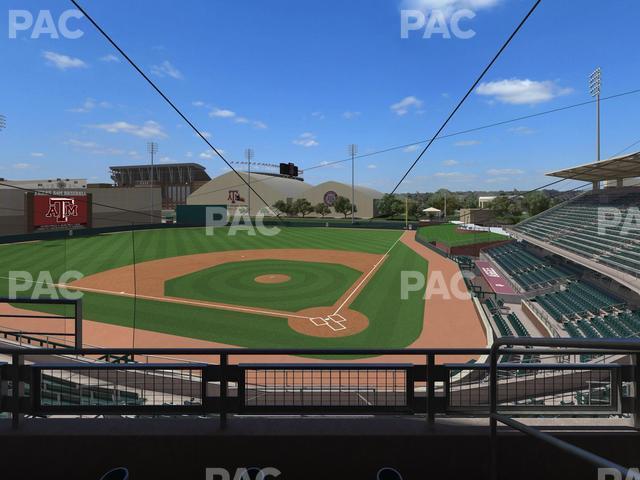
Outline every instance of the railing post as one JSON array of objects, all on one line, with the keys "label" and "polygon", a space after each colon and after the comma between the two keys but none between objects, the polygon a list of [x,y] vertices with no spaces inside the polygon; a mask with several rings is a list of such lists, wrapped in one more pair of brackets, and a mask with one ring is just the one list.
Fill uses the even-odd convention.
[{"label": "railing post", "polygon": [[228,379],[227,375],[228,369],[227,370],[228,362],[228,354],[222,353],[220,356],[220,428],[225,429],[227,425],[227,401]]},{"label": "railing post", "polygon": [[640,353],[636,353],[632,358],[634,362],[634,383],[633,388],[635,403],[635,412],[633,416],[633,421],[635,429],[640,429]]},{"label": "railing post", "polygon": [[435,423],[435,354],[428,354],[427,357],[427,422],[431,424]]},{"label": "railing post", "polygon": [[83,316],[82,299],[76,299],[75,302],[75,349],[82,349],[83,345],[83,331],[82,333]]},{"label": "railing post", "polygon": [[24,394],[24,386],[20,379],[20,371],[21,367],[24,363],[24,357],[18,353],[14,353],[12,356],[12,374],[11,378],[12,384],[12,404],[11,408],[12,418],[12,428],[16,429],[19,427],[22,416],[20,412],[21,404],[21,400]]},{"label": "railing post", "polygon": [[497,421],[494,415],[497,414],[497,361],[499,348],[494,345],[491,350],[490,357],[490,480],[497,480],[498,476],[498,446],[497,425]]}]

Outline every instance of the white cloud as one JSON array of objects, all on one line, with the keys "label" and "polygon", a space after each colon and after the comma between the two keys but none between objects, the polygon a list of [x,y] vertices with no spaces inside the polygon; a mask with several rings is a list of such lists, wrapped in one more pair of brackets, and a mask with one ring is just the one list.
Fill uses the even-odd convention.
[{"label": "white cloud", "polygon": [[467,173],[459,172],[437,172],[432,175],[437,178],[440,178],[458,182],[459,181],[468,181],[474,179],[477,175]]},{"label": "white cloud", "polygon": [[[212,159],[217,157],[217,156],[212,150],[208,150],[199,154],[199,157],[203,159]],[[222,155],[226,154],[225,153],[224,149],[217,148],[217,151]]]},{"label": "white cloud", "polygon": [[511,180],[507,177],[493,177],[485,180],[485,183],[492,184],[509,182],[507,181]]},{"label": "white cloud", "polygon": [[492,176],[507,175],[521,175],[525,173],[525,171],[518,169],[509,168],[505,168],[503,169],[491,169],[487,170],[487,174]]},{"label": "white cloud", "polygon": [[[200,133],[203,137],[207,139],[211,138],[212,134],[210,132],[206,131],[200,131]],[[198,138],[201,138],[195,133],[194,132],[194,136]]]},{"label": "white cloud", "polygon": [[100,58],[100,62],[101,61],[108,63],[119,63],[121,62],[120,58],[113,54],[108,54]]},{"label": "white cloud", "polygon": [[15,169],[28,169],[32,167],[32,165],[28,163],[17,163],[12,165],[12,167]]},{"label": "white cloud", "polygon": [[159,65],[153,65],[151,68],[151,73],[157,76],[163,77],[167,76],[178,80],[183,79],[182,73],[176,68],[167,60],[165,60]]},{"label": "white cloud", "polygon": [[449,159],[442,162],[442,165],[445,166],[454,166],[460,163],[458,161],[453,159]]},{"label": "white cloud", "polygon": [[416,144],[414,145],[410,145],[404,148],[403,151],[408,153],[417,151],[420,147],[420,145]]},{"label": "white cloud", "polygon": [[454,146],[461,147],[467,147],[472,146],[479,145],[481,142],[477,140],[462,140],[464,141],[459,141],[455,143],[454,142]]},{"label": "white cloud", "polygon": [[399,116],[406,115],[412,109],[419,111],[421,111],[420,108],[423,104],[423,101],[414,96],[409,96],[394,104],[389,108]]},{"label": "white cloud", "polygon": [[192,102],[192,105],[198,107],[204,107],[206,105],[205,102],[198,100]]},{"label": "white cloud", "polygon": [[259,129],[266,129],[268,128],[267,124],[261,121],[253,121],[253,124],[254,128]]},{"label": "white cloud", "polygon": [[249,120],[245,117],[236,117],[235,119],[234,117],[234,122],[237,123],[241,124],[245,124],[249,123]]},{"label": "white cloud", "polygon": [[308,132],[301,134],[298,138],[293,141],[294,144],[305,147],[315,147],[319,145],[319,142],[317,142],[315,134]]},{"label": "white cloud", "polygon": [[79,113],[87,113],[91,111],[97,107],[104,108],[111,108],[111,103],[104,101],[97,101],[91,98],[87,98],[81,106],[75,108],[69,109],[70,112]]},{"label": "white cloud", "polygon": [[210,117],[227,118],[232,118],[236,116],[236,112],[227,109],[223,109],[215,108],[209,114]]},{"label": "white cloud", "polygon": [[370,164],[366,167],[369,169],[377,169],[377,165],[374,164]]},{"label": "white cloud", "polygon": [[44,153],[40,152],[32,152],[31,155],[33,157],[38,157],[36,158],[44,157],[45,155]]},{"label": "white cloud", "polygon": [[508,129],[509,132],[519,135],[529,135],[535,133],[535,130],[525,126],[516,126],[518,127],[513,127]]},{"label": "white cloud", "polygon": [[130,123],[124,121],[112,122],[114,123],[104,124],[92,125],[93,128],[99,129],[111,133],[126,133],[143,138],[153,138],[155,137],[162,138],[167,136],[160,124],[153,121],[148,121],[141,125],[130,124]]},{"label": "white cloud", "polygon": [[79,68],[85,68],[88,66],[85,62],[80,59],[50,51],[43,51],[43,57],[47,60],[47,64],[56,68],[63,71],[68,69]]},{"label": "white cloud", "polygon": [[547,102],[557,97],[571,93],[573,89],[560,87],[553,81],[536,81],[528,79],[521,79],[513,78],[496,81],[480,83],[475,92],[479,95],[490,97],[502,103],[517,105],[532,105]]},{"label": "white cloud", "polygon": [[325,115],[321,112],[317,111],[318,112],[313,112],[311,115],[319,120],[321,120],[325,119]]},{"label": "white cloud", "polygon": [[355,111],[347,111],[342,114],[343,118],[347,119],[348,120],[353,119],[360,116],[361,114],[361,112]]},{"label": "white cloud", "polygon": [[401,9],[408,9],[419,10],[429,15],[434,10],[442,12],[445,18],[449,18],[455,12],[463,9],[467,9],[475,12],[482,10],[489,9],[498,5],[503,0],[402,0],[401,5]]}]

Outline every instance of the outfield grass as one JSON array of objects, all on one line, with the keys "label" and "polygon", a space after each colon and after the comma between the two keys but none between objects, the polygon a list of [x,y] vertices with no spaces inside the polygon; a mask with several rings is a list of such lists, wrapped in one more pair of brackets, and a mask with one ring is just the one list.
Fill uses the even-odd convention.
[{"label": "outfield grass", "polygon": [[[294,312],[307,308],[334,305],[344,292],[355,283],[362,273],[354,269],[339,264],[276,260],[257,260],[227,263],[169,280],[165,282],[165,295],[169,296],[236,305],[242,305]],[[255,281],[256,277],[270,274],[281,274],[289,276],[290,280],[277,284],[262,284]]]},{"label": "outfield grass", "polygon": [[[90,293],[84,295],[84,318],[100,322],[124,326],[137,328],[246,347],[281,348],[402,348],[412,343],[422,330],[424,303],[420,292],[403,301],[400,296],[400,271],[405,270],[427,271],[427,261],[399,242],[353,303],[351,307],[369,316],[370,328],[352,336],[337,338],[322,338],[303,335],[289,329],[286,319],[231,311],[216,310],[169,303]],[[273,248],[311,248],[354,251],[383,254],[396,242],[402,232],[356,229],[307,228],[298,227],[284,229],[274,237],[250,236],[244,231],[233,237],[225,235],[223,229],[218,229],[214,237],[207,237],[201,228],[129,232],[92,237],[19,244],[0,245],[0,293],[7,294],[9,270],[25,270],[37,276],[38,271],[51,271],[55,282],[60,274],[68,270],[77,270],[87,275],[132,263],[134,239],[136,262],[204,252]],[[49,307],[38,310],[61,314],[61,308]]]},{"label": "outfield grass", "polygon": [[457,231],[459,225],[451,224],[438,225],[425,227],[421,227],[417,233],[420,237],[428,242],[440,242],[450,247],[505,240],[509,237],[491,232],[476,232],[462,233]]}]

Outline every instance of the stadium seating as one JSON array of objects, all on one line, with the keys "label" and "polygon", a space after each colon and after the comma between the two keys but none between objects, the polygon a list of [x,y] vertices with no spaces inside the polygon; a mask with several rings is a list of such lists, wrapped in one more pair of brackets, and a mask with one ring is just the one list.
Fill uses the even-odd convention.
[{"label": "stadium seating", "polygon": [[568,283],[564,290],[538,296],[533,298],[556,320],[559,321],[577,319],[612,311],[617,308],[625,308],[625,303],[614,298],[585,283],[578,281]]},{"label": "stadium seating", "polygon": [[528,252],[521,246],[514,242],[485,250],[485,252],[526,291],[550,286],[571,277],[571,273],[565,269],[554,266],[549,262],[543,259],[537,257]]},{"label": "stadium seating", "polygon": [[[514,231],[519,232],[624,272],[634,274],[640,274],[640,225],[632,221],[634,210],[640,202],[640,189],[633,187],[608,189],[583,195],[560,206],[524,221],[514,227]],[[599,210],[599,208],[615,208],[621,215],[619,224],[611,226],[607,223],[599,224]]]}]

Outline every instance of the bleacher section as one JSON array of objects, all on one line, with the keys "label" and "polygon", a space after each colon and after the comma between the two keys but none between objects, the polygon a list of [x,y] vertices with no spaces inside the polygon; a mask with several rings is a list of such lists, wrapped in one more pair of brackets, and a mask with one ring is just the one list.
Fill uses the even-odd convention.
[{"label": "bleacher section", "polygon": [[625,303],[585,283],[576,281],[568,284],[565,290],[538,296],[534,298],[556,321],[560,322],[569,336],[575,338],[623,338],[640,337],[640,313],[630,311]]},{"label": "bleacher section", "polygon": [[494,322],[501,337],[530,337],[530,334],[517,315],[513,312],[509,312],[505,317],[502,312],[504,305],[501,301],[495,302],[489,298],[485,300],[485,304],[491,313]]},{"label": "bleacher section", "polygon": [[625,308],[625,303],[603,293],[597,289],[579,281],[575,281],[568,284],[565,290],[555,292],[538,296],[533,298],[557,321],[572,320],[610,312],[616,308]]},{"label": "bleacher section", "polygon": [[[626,187],[593,192],[581,196],[558,207],[531,218],[513,227],[513,231],[521,233],[624,272],[636,275],[640,274],[640,224],[633,221],[640,201],[640,189],[636,187]],[[614,208],[621,216],[616,218],[618,225],[608,226],[612,223],[602,222],[599,229],[599,208]],[[609,220],[614,219],[610,215]]]},{"label": "bleacher section", "polygon": [[569,271],[559,267],[554,266],[549,262],[530,253],[517,243],[514,242],[485,250],[488,255],[526,291],[552,286],[560,281],[571,277],[573,275]]}]

